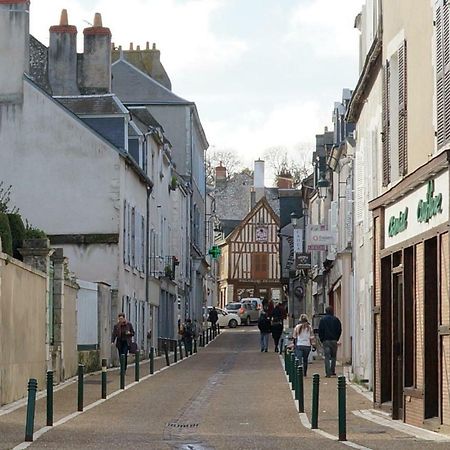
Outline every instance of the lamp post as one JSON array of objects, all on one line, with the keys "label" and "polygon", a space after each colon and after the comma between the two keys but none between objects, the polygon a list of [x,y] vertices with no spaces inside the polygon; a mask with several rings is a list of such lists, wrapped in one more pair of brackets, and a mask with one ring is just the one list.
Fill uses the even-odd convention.
[{"label": "lamp post", "polygon": [[290,213],[291,224],[293,229],[294,249],[293,254],[294,252],[294,262],[293,260],[294,267],[290,270],[289,275],[289,299],[288,303],[289,321],[289,327],[293,327],[295,323],[294,298],[294,280],[296,272],[295,262],[296,260],[296,252],[298,245],[296,241],[296,231],[298,228],[300,217],[294,212]]}]

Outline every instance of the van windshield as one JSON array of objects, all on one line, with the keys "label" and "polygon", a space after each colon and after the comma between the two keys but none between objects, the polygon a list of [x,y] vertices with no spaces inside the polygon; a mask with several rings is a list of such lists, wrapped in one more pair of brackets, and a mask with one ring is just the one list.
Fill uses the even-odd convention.
[{"label": "van windshield", "polygon": [[232,304],[228,304],[226,307],[227,310],[239,310],[241,306],[239,303],[230,303]]}]

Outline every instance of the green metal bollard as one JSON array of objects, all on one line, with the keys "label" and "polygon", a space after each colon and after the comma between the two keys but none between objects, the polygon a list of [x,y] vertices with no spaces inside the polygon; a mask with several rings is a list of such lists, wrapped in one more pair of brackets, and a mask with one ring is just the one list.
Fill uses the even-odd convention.
[{"label": "green metal bollard", "polygon": [[294,388],[295,400],[299,401],[298,400],[299,392],[298,388],[299,382],[298,377],[298,373],[299,361],[296,357],[295,359],[294,368],[294,382],[293,384]]},{"label": "green metal bollard", "polygon": [[294,392],[295,391],[296,375],[296,359],[295,354],[292,354],[291,371],[291,388]]},{"label": "green metal bollard", "polygon": [[303,370],[303,366],[299,365],[297,371],[298,369],[298,401],[299,411],[300,413],[304,413],[304,385],[303,380],[304,382]]},{"label": "green metal bollard", "polygon": [[84,365],[80,364],[78,366],[78,406],[77,410],[80,412],[83,411],[84,403]]},{"label": "green metal bollard", "polygon": [[150,374],[154,374],[154,349],[152,346],[150,349],[149,359],[150,367]]},{"label": "green metal bollard", "polygon": [[284,352],[284,366],[286,374],[288,374],[288,363],[287,358],[288,360],[287,355],[287,350],[285,347]]},{"label": "green metal bollard", "polygon": [[32,442],[33,440],[34,427],[35,411],[36,399],[37,383],[37,379],[29,379],[28,386],[28,393],[27,410],[26,417],[25,440],[27,442]]},{"label": "green metal bollard", "polygon": [[197,353],[197,339],[194,339],[193,344],[193,352],[196,353]]},{"label": "green metal bollard", "polygon": [[140,379],[140,351],[138,350],[135,354],[135,380],[137,383]]},{"label": "green metal bollard", "polygon": [[218,323],[217,326],[217,333],[219,336],[221,332],[220,331],[220,327]]},{"label": "green metal bollard", "polygon": [[202,347],[205,347],[206,343],[205,329],[204,331],[203,329],[202,334]]},{"label": "green metal bollard", "polygon": [[125,389],[125,354],[121,354],[120,357],[120,389]]},{"label": "green metal bollard", "polygon": [[166,361],[166,365],[169,366],[170,366],[170,360],[168,350],[167,340],[165,343],[164,341],[164,352]]},{"label": "green metal bollard", "polygon": [[181,339],[178,343],[179,346],[180,360],[184,359],[183,358],[182,343]]},{"label": "green metal bollard", "polygon": [[289,355],[289,374],[288,372],[289,382],[292,383],[293,381],[293,373],[294,355],[292,351]]},{"label": "green metal bollard", "polygon": [[175,341],[174,350],[174,362],[175,364],[178,360],[178,343],[179,342]]},{"label": "green metal bollard", "polygon": [[102,359],[102,364],[101,383],[101,398],[106,400],[107,396],[107,359]]},{"label": "green metal bollard", "polygon": [[318,420],[319,398],[319,393],[320,375],[316,373],[317,374],[313,374],[313,379],[312,402],[311,425],[311,429],[317,429],[318,427]]},{"label": "green metal bollard", "polygon": [[338,437],[339,441],[346,441],[346,384],[346,380],[345,376],[339,376],[338,379]]},{"label": "green metal bollard", "polygon": [[206,345],[210,344],[209,343],[209,328],[207,328],[206,331]]},{"label": "green metal bollard", "polygon": [[53,371],[47,371],[47,393],[46,404],[47,410],[46,408],[47,416],[47,426],[53,426]]}]

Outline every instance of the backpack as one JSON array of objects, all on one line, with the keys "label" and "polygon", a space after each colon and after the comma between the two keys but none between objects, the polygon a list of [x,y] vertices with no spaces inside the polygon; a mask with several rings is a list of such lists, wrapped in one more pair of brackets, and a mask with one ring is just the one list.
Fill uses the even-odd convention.
[{"label": "backpack", "polygon": [[187,338],[191,338],[192,336],[192,324],[190,323],[186,323],[184,326],[184,330],[183,337]]}]

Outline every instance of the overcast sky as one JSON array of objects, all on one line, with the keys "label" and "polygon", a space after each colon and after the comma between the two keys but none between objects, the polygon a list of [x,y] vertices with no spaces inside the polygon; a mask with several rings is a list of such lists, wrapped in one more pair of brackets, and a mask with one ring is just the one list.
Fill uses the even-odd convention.
[{"label": "overcast sky", "polygon": [[103,24],[111,29],[114,43],[128,49],[130,41],[145,47],[146,41],[154,42],[161,51],[161,59],[171,79],[174,93],[196,102],[211,149],[235,149],[248,167],[268,148],[274,146],[286,146],[292,153],[300,144],[303,149],[313,147],[315,134],[321,132],[326,125],[331,126],[331,113],[334,102],[340,99],[342,88],[353,88],[357,80],[358,31],[353,28],[355,15],[360,11],[363,0],[126,0],[31,0],[31,31],[38,39],[48,45],[48,27],[58,23],[61,8],[68,8],[69,23],[78,26],[79,51],[82,51],[82,29],[92,22],[95,12],[102,12]]}]

